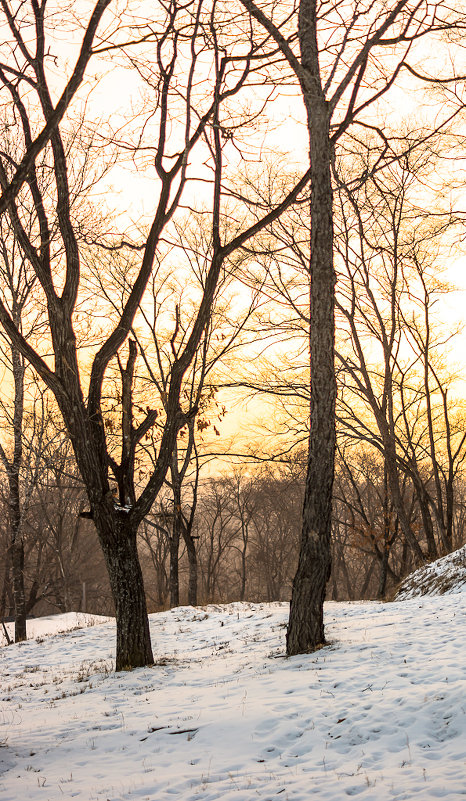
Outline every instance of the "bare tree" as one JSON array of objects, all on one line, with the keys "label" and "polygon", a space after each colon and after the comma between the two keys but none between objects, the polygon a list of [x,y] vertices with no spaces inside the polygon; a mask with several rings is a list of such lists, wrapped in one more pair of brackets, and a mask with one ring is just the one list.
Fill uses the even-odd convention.
[{"label": "bare tree", "polygon": [[[176,2],[158,6],[155,22],[147,23],[137,40],[149,50],[149,83],[157,113],[149,112],[157,130],[145,125],[140,136],[150,133],[158,191],[158,200],[121,313],[113,318],[92,361],[88,386],[83,379],[75,317],[80,298],[82,255],[70,206],[69,166],[59,125],[65,100],[54,106],[45,67],[48,55],[46,6],[31,2],[36,42],[31,42],[30,19],[15,15],[4,1],[2,8],[12,34],[12,63],[0,72],[0,79],[10,96],[10,125],[19,124],[25,154],[17,165],[3,160],[4,204],[23,252],[35,270],[47,311],[49,340],[54,360],[54,366],[25,340],[4,304],[0,304],[0,320],[6,334],[54,394],[69,434],[108,569],[117,619],[117,671],[153,662],[143,581],[137,550],[137,531],[163,485],[180,429],[197,411],[182,402],[183,381],[205,334],[220,272],[231,255],[293,202],[307,183],[307,174],[260,219],[246,202],[234,236],[222,235],[223,206],[222,191],[225,147],[231,146],[231,136],[224,136],[224,125],[239,116],[228,105],[247,86],[256,45],[247,34],[241,42],[226,26],[216,27],[216,4],[207,9],[200,0],[187,7]],[[155,412],[151,409],[137,421],[131,395],[136,355],[133,345],[121,356],[120,455],[110,454],[104,417],[104,382],[109,364],[123,348],[141,304],[166,227],[179,208],[194,163],[193,151],[202,145],[198,180],[205,181],[206,172],[202,164],[207,160],[212,201],[204,223],[210,225],[211,245],[204,285],[188,334],[177,341],[177,325],[172,338],[174,355],[165,408],[165,420],[154,467],[143,490],[136,496],[134,476],[135,454],[141,440],[155,423]],[[52,204],[38,186],[35,163],[38,148],[49,138],[55,188]],[[16,197],[18,174],[26,178],[25,202],[33,203],[38,216],[38,229],[34,238],[26,235]],[[32,104],[23,101],[22,88],[34,93],[45,125],[38,145],[33,136]],[[79,61],[80,78],[92,48],[91,42],[97,25],[96,12],[82,43],[86,56]],[[50,230],[59,230],[62,248],[59,257],[50,249]],[[115,499],[110,486],[109,469],[116,479],[120,498]],[[116,48],[108,32],[99,52]],[[71,76],[70,95],[77,79]],[[99,3],[100,14],[109,3]]]},{"label": "bare tree", "polygon": [[[15,642],[26,640],[26,627],[27,603],[24,579],[25,546],[24,541],[24,520],[39,472],[40,455],[33,453],[31,440],[36,432],[26,431],[28,414],[25,408],[26,378],[27,365],[23,356],[16,346],[2,335],[0,341],[0,363],[5,371],[3,396],[0,400],[2,439],[0,443],[0,459],[6,474],[8,487],[7,494],[9,536],[9,546],[6,556],[6,569],[11,568],[15,609]],[[11,226],[6,219],[0,219],[0,261],[1,299],[8,308],[16,326],[26,338],[34,338],[41,312],[31,308],[31,298],[34,288],[35,276],[17,243]],[[35,443],[41,440],[45,421],[42,416],[41,431]],[[7,399],[11,387],[11,403]],[[33,225],[29,217],[29,230]],[[4,149],[9,150],[7,141]]]},{"label": "bare tree", "polygon": [[[394,160],[369,177],[371,161],[379,148],[371,136],[354,148],[337,174],[335,255],[338,269],[337,419],[342,457],[338,469],[332,529],[332,551],[337,560],[330,585],[333,596],[360,597],[369,591],[380,596],[416,563],[435,558],[459,538],[451,527],[457,510],[456,493],[461,491],[461,474],[464,457],[463,404],[455,400],[452,383],[444,368],[445,347],[453,348],[455,330],[451,323],[441,326],[434,309],[449,287],[438,278],[455,232],[456,215],[452,215],[439,166],[453,139],[449,133],[433,136],[424,145],[417,134],[391,143]],[[265,285],[270,304],[261,324],[282,343],[287,341],[287,353],[278,360],[271,344],[268,361],[254,362],[238,384],[273,399],[277,419],[266,418],[277,456],[277,431],[283,442],[283,454],[296,447],[308,433],[306,415],[309,402],[305,346],[305,327],[308,323],[306,218],[302,206],[294,207],[275,224],[268,237],[262,235],[257,260],[266,274]],[[363,474],[360,462],[368,452],[379,477]],[[355,163],[368,174],[363,184],[350,185]],[[361,569],[354,569],[358,553],[361,557]]]},{"label": "bare tree", "polygon": [[[13,451],[10,458],[2,443],[0,443],[0,458],[7,475],[8,483],[9,538],[10,544],[7,557],[11,563],[13,579],[15,606],[15,641],[19,642],[26,639],[26,603],[24,585],[24,544],[22,526],[22,509],[20,485],[20,476],[23,465],[23,430],[24,408],[24,379],[25,367],[24,360],[20,352],[12,345],[10,349],[12,374],[14,386],[13,413],[11,423],[13,442]],[[13,305],[12,316],[18,326],[20,326],[22,305],[12,273]]]},{"label": "bare tree", "polygon": [[[17,642],[26,638],[26,612],[30,612],[34,604],[26,598],[24,582],[25,560],[25,527],[32,495],[36,488],[45,464],[40,449],[48,444],[49,437],[57,439],[57,430],[50,426],[51,416],[44,388],[37,388],[37,377],[17,345],[6,337],[2,329],[0,333],[0,363],[4,369],[4,393],[0,400],[2,437],[0,444],[0,459],[7,474],[10,544],[7,562],[12,571],[16,611],[15,636]],[[19,332],[31,345],[40,341],[43,322],[43,307],[37,300],[38,281],[32,265],[18,238],[18,226],[4,214],[0,220],[0,298]],[[20,206],[21,224],[24,237],[34,239],[38,224],[36,209]],[[85,170],[76,170],[76,180],[70,194],[70,201],[75,210],[77,205],[83,206],[83,197],[90,184],[82,181]],[[7,126],[2,136],[3,155],[6,163],[13,164],[17,159],[17,148]],[[43,193],[47,194],[49,187],[49,167],[43,153],[35,175]],[[50,247],[54,246],[54,232],[50,236]],[[5,185],[6,174],[4,170],[3,175]],[[33,591],[32,600],[37,597]],[[11,401],[6,399],[11,393]]]},{"label": "bare tree", "polygon": [[[417,562],[438,557],[441,552],[451,549],[455,478],[464,458],[464,438],[458,404],[447,396],[450,383],[441,366],[445,346],[455,334],[450,325],[447,331],[432,319],[434,303],[449,289],[439,281],[441,238],[449,240],[450,215],[438,213],[435,223],[425,219],[425,214],[413,201],[421,174],[426,188],[425,162],[432,161],[432,149],[427,153],[415,152],[375,176],[359,191],[344,190],[342,194],[351,202],[343,203],[339,217],[344,225],[338,239],[339,262],[342,266],[337,304],[342,327],[348,334],[337,351],[343,369],[337,416],[344,434],[357,442],[365,441],[376,447],[383,455],[390,494],[404,536]],[[422,533],[415,533],[406,511],[402,487],[407,482],[412,483],[422,521]]]},{"label": "bare tree", "polygon": [[[356,581],[352,580],[352,594],[348,597],[365,598],[370,585],[375,566],[378,565],[378,584],[375,594],[379,599],[386,595],[387,581],[390,577],[391,584],[400,580],[401,576],[395,572],[390,562],[390,557],[396,544],[400,537],[399,519],[389,493],[386,462],[376,449],[363,448],[359,444],[353,447],[339,448],[339,456],[337,464],[334,506],[334,527],[337,531],[337,537],[334,531],[334,547],[343,529],[346,535],[344,551],[340,556],[340,567],[348,575],[347,563],[351,560],[351,552],[357,554],[357,560],[363,569],[359,571],[365,574],[358,587]],[[406,482],[403,483],[402,492],[406,516],[412,526],[413,510],[412,497],[409,510],[406,495]],[[367,567],[367,556],[371,560]],[[349,592],[349,582],[347,578],[347,586]],[[337,573],[337,565],[333,573]]]},{"label": "bare tree", "polygon": [[[262,6],[252,0],[241,0],[243,6],[274,41],[296,77],[303,97],[309,134],[311,175],[310,319],[311,400],[309,456],[303,516],[301,552],[293,589],[287,638],[287,653],[292,654],[313,650],[325,641],[323,622],[323,604],[326,583],[330,574],[330,543],[335,444],[334,298],[335,276],[333,261],[333,194],[331,170],[338,144],[351,126],[376,130],[385,142],[388,135],[365,113],[386,94],[403,70],[422,78],[423,74],[409,63],[408,58],[416,56],[416,43],[430,35],[460,28],[464,23],[463,13],[454,14],[446,3],[413,3],[403,0],[389,7],[384,3],[353,3],[343,13],[333,4],[323,5],[311,0],[300,0],[298,7],[274,3]],[[292,22],[296,16],[298,21],[297,30]],[[299,54],[295,52],[294,42],[299,45]]]}]

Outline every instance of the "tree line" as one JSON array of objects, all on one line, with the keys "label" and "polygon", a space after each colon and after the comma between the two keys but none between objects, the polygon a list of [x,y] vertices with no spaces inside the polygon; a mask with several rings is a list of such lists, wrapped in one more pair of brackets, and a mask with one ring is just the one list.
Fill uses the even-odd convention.
[{"label": "tree line", "polygon": [[[268,602],[289,600],[299,549],[299,524],[303,501],[305,459],[303,454],[287,464],[266,463],[260,467],[237,469],[233,475],[203,478],[197,489],[196,515],[190,515],[194,477],[189,476],[181,509],[182,536],[177,542],[173,499],[168,486],[162,503],[146,518],[139,532],[138,546],[149,612],[187,604],[199,605],[237,601]],[[24,550],[24,589],[26,614],[32,616],[73,611],[112,615],[114,610],[106,569],[92,522],[81,515],[87,506],[86,494],[65,442],[49,464],[43,466],[22,519]],[[404,536],[390,496],[383,459],[368,449],[356,449],[350,460],[348,452],[337,455],[332,528],[332,571],[326,594],[327,600],[355,600],[391,597],[399,582],[418,564],[416,552]],[[10,543],[7,491],[3,485],[2,499],[1,554],[3,568],[0,613],[1,619],[15,617],[15,605],[12,566],[8,554]],[[415,488],[405,477],[403,483],[403,501],[413,535],[421,549],[427,556],[429,545]],[[464,544],[465,504],[464,478],[455,480],[451,551]],[[194,565],[184,534],[189,527],[195,555]],[[439,555],[445,552],[438,527],[434,536]]]}]

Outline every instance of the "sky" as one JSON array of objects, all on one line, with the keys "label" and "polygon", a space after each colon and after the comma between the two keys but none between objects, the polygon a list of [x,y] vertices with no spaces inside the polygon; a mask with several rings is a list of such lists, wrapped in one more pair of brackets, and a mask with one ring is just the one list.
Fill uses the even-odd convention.
[{"label": "sky", "polygon": [[[113,209],[123,227],[131,227],[143,217],[147,220],[153,210],[156,184],[153,169],[135,170],[128,160],[125,165],[120,165],[112,169],[103,182],[96,188],[97,206]],[[102,120],[102,133],[108,123],[113,129],[118,128],[128,108],[137,103],[142,88],[133,70],[124,69],[119,63],[96,61],[89,70],[89,81],[85,88],[92,87],[87,107],[90,116]],[[303,170],[307,164],[307,134],[303,121],[303,105],[300,96],[292,97],[288,88],[275,98],[269,112],[271,124],[267,136],[269,150],[281,151],[287,155],[288,163],[293,166],[302,165]],[[466,258],[455,252],[451,257],[449,276],[462,289],[443,302],[445,320],[464,323],[464,293],[466,289],[465,270]],[[413,94],[407,90],[407,85],[396,89],[387,112],[392,121],[413,113]],[[56,53],[60,59],[71,59],[71,44],[76,45],[78,40],[72,37],[69,28],[57,32]],[[256,414],[242,407],[236,417],[236,423],[232,424],[232,416],[226,418],[223,424],[226,436],[230,436],[233,428],[254,421]],[[462,324],[462,331],[456,342],[451,361],[463,365],[466,359],[466,332]],[[60,63],[58,67],[50,60],[50,72],[59,87],[64,79]],[[192,190],[188,190],[185,200],[189,203],[191,191],[199,196],[200,190],[197,184]],[[89,14],[90,2],[81,5]],[[415,95],[416,104],[420,98]],[[250,409],[256,405],[251,402]]]}]

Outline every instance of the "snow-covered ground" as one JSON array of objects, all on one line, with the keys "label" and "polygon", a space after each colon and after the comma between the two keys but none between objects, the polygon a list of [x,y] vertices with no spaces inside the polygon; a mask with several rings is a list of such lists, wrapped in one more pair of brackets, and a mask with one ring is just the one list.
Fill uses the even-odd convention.
[{"label": "snow-covered ground", "polygon": [[[77,798],[83,801],[169,801],[247,801],[277,799],[341,801],[349,797],[373,801],[406,799],[424,801],[466,799],[466,694],[464,593],[390,603],[329,603],[326,607],[327,632],[332,644],[315,654],[284,659],[284,641],[287,604],[235,604],[202,609],[180,608],[150,617],[156,666],[118,674],[111,673],[115,631],[112,622],[46,637],[42,621],[39,639],[0,649],[1,668],[0,801],[54,801]],[[51,619],[60,629],[74,621]]]},{"label": "snow-covered ground", "polygon": [[[111,618],[83,613],[77,613],[72,612],[68,613],[52,615],[36,619],[32,618],[27,620],[27,638],[39,638],[43,636],[48,636],[59,633],[64,633],[74,629],[78,629],[93,626],[99,623],[110,621]],[[14,623],[8,622],[5,627],[11,640],[14,640]],[[0,646],[6,645],[6,638],[2,627],[0,630]]]},{"label": "snow-covered ground", "polygon": [[466,545],[454,552],[420,568],[411,574],[401,583],[396,596],[397,600],[402,600],[427,595],[435,596],[447,593],[466,592]]}]

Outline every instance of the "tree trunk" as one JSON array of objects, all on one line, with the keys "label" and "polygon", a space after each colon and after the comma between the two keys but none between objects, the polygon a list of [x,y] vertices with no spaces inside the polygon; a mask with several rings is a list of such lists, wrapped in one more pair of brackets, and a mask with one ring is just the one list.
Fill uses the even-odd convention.
[{"label": "tree trunk", "polygon": [[3,619],[6,615],[6,611],[7,595],[10,582],[10,573],[11,557],[7,550],[4,566],[2,589],[0,599],[0,618]]},{"label": "tree trunk", "polygon": [[169,547],[170,561],[169,579],[170,593],[170,609],[179,606],[179,551],[180,531],[175,519],[174,518]]},{"label": "tree trunk", "polygon": [[418,482],[417,475],[414,481],[414,486],[423,523],[424,532],[426,537],[427,549],[426,557],[428,561],[433,561],[439,557],[437,546],[435,541],[433,524],[430,512],[428,495],[426,491],[425,487],[420,478]]},{"label": "tree trunk", "polygon": [[26,602],[24,580],[24,544],[22,530],[22,516],[20,482],[20,472],[23,459],[23,427],[24,405],[24,363],[19,351],[11,345],[11,359],[15,389],[14,394],[14,405],[13,428],[14,449],[12,460],[9,464],[2,448],[2,460],[7,465],[9,497],[8,495],[9,513],[10,543],[11,565],[13,584],[13,591],[15,610],[15,642],[21,642],[27,640],[26,623]]},{"label": "tree trunk", "polygon": [[197,556],[194,539],[185,526],[183,526],[183,536],[186,546],[188,558],[189,571],[188,592],[188,604],[192,606],[197,606],[197,583],[198,573]]},{"label": "tree trunk", "polygon": [[91,508],[91,513],[105,559],[115,609],[117,634],[115,671],[127,670],[153,664],[145,591],[137,547],[137,537],[138,525],[131,521],[131,506],[126,504],[126,509],[118,508],[109,487],[107,464],[106,445],[102,437],[102,427],[98,414],[90,426],[79,393],[79,387],[75,387],[76,399],[60,396],[60,408],[70,436],[78,467],[85,486]]},{"label": "tree trunk", "polygon": [[333,263],[333,198],[330,166],[331,160],[328,107],[320,85],[315,9],[315,5],[301,2],[300,10],[299,33],[303,66],[309,75],[309,86],[304,95],[310,138],[311,186],[310,334],[311,399],[309,452],[303,513],[301,545],[297,572],[294,580],[287,636],[287,655],[310,652],[325,643],[323,619],[323,604],[331,567],[331,522],[335,451],[335,409],[336,387],[334,356],[334,291],[335,279]]},{"label": "tree trunk", "polygon": [[[26,625],[26,602],[24,580],[24,544],[21,532],[21,512],[19,474],[21,455],[13,461],[10,468],[9,483],[9,520],[11,541],[10,546],[12,578],[13,582],[13,591],[15,610],[15,642],[21,642],[27,640]],[[22,443],[21,445],[22,428],[18,433],[15,429],[15,444],[21,454]]]},{"label": "tree trunk", "polygon": [[15,642],[21,642],[27,640],[26,621],[26,604],[24,582],[24,544],[21,538],[16,537],[10,546],[15,612]]},{"label": "tree trunk", "polygon": [[402,532],[414,555],[417,565],[425,565],[426,559],[420,546],[413,532],[403,499],[402,492],[400,485],[400,479],[397,461],[395,440],[393,435],[388,432],[388,427],[385,422],[379,429],[382,433],[382,438],[384,449],[384,456],[387,473],[388,484],[393,505],[397,515]]},{"label": "tree trunk", "polygon": [[382,555],[382,558],[380,564],[380,569],[379,582],[377,594],[377,600],[383,600],[386,590],[386,586],[388,575],[388,566],[389,552],[387,544],[385,544]]},{"label": "tree trunk", "polygon": [[115,608],[117,629],[116,672],[153,664],[153,660],[143,579],[137,549],[137,531],[124,529],[124,523],[120,523],[121,530],[110,536],[100,537],[106,561]]},{"label": "tree trunk", "polygon": [[247,563],[246,561],[247,547],[247,538],[245,539],[243,535],[243,547],[241,551],[241,577],[240,600],[242,603],[245,599],[246,593]]},{"label": "tree trunk", "polygon": [[453,514],[454,506],[454,471],[451,467],[447,482],[446,483],[446,528],[444,534],[446,546],[446,552],[451,553],[453,549],[453,528],[454,512]]}]

